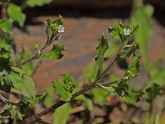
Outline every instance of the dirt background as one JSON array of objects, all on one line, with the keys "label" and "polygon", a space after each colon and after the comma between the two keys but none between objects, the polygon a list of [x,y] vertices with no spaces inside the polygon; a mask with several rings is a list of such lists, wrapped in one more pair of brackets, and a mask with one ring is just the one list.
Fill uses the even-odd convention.
[{"label": "dirt background", "polygon": [[[107,30],[108,26],[113,26],[114,24],[118,24],[121,19],[125,24],[128,22],[131,9],[130,3],[129,6],[125,6],[125,4],[120,4],[120,6],[111,7],[91,8],[67,5],[63,5],[57,4],[59,5],[48,5],[41,7],[30,8],[24,11],[27,15],[27,19],[24,28],[14,27],[13,35],[15,36],[16,40],[15,40],[17,47],[17,51],[20,51],[21,47],[25,46],[31,50],[34,54],[36,52],[33,48],[34,43],[38,43],[42,46],[46,39],[45,31],[45,27],[44,23],[47,18],[57,18],[59,14],[63,16],[64,25],[65,27],[65,31],[62,37],[59,41],[62,45],[63,44],[65,49],[64,56],[61,60],[52,60],[48,59],[44,60],[44,62],[37,71],[33,78],[35,82],[38,91],[44,90],[45,88],[50,86],[51,82],[60,78],[60,74],[67,73],[71,74],[74,78],[78,79],[91,60],[93,60],[96,55],[95,50],[97,46],[97,41],[101,33],[103,32],[107,38],[112,39],[109,35]],[[150,60],[155,61],[160,57],[164,56],[165,50],[165,24],[164,9],[157,4],[156,3],[154,15],[152,19],[153,28],[153,32],[151,37],[149,41],[148,50],[148,56]]]}]

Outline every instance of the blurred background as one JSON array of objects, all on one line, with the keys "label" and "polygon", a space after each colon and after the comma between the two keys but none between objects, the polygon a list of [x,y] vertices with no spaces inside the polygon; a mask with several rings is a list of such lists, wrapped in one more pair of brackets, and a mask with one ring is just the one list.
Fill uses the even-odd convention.
[{"label": "blurred background", "polygon": [[[47,89],[48,97],[43,101],[44,106],[36,104],[34,111],[37,113],[47,107],[51,106],[54,102],[56,98],[51,94],[52,90],[48,89],[50,86],[52,81],[59,79],[61,74],[67,73],[71,75],[76,79],[81,79],[92,60],[96,57],[96,49],[98,42],[98,38],[102,32],[111,42],[112,39],[108,32],[108,27],[117,24],[121,21],[125,24],[131,23],[135,24],[139,24],[142,33],[137,35],[138,44],[145,44],[141,51],[143,64],[142,65],[139,76],[136,80],[137,84],[131,85],[135,90],[141,90],[148,81],[147,73],[156,68],[158,73],[154,72],[153,77],[154,81],[162,82],[165,83],[165,55],[165,1],[163,0],[85,0],[40,0],[41,2],[34,6],[33,0],[25,0],[28,1],[32,1],[27,7],[27,3],[19,0],[13,0],[14,4],[20,5],[23,11],[26,15],[26,19],[24,27],[20,27],[16,22],[12,34],[15,38],[16,48],[17,52],[21,51],[22,47],[28,48],[32,53],[36,52],[33,47],[36,42],[42,46],[45,42],[46,38],[45,31],[45,20],[48,18],[54,19],[61,15],[63,18],[65,30],[59,42],[64,45],[65,50],[63,59],[57,60],[53,60],[47,59],[43,61],[43,63],[37,70],[33,77],[38,93]],[[158,121],[162,124],[165,124],[164,116],[165,118],[164,109],[164,96],[159,98],[160,97],[153,99],[151,107],[147,102],[142,100],[136,104],[126,104],[116,96],[112,96],[106,92],[100,90],[94,90],[84,97],[80,98],[81,102],[75,100],[69,104],[72,108],[70,106],[71,111],[64,120],[71,124],[78,124],[78,122],[86,124],[102,124],[107,123],[116,124],[125,121],[125,124],[143,124],[145,119],[145,124],[151,124],[149,120],[148,111],[155,120],[155,113],[162,112],[159,117],[163,121]],[[64,113],[59,113],[68,110],[67,104],[64,108],[57,110],[54,114],[53,112],[42,118],[44,120],[50,123],[59,121],[58,124],[63,124],[60,120]],[[113,71],[117,76],[121,76],[126,68],[129,61],[127,60],[114,67]],[[154,63],[154,66],[148,67],[144,67],[150,62]],[[117,51],[112,48],[114,55]],[[112,59],[107,60],[111,62],[114,56],[112,55]],[[53,114],[53,117],[48,115]],[[111,47],[116,47],[115,45]],[[152,106],[154,106],[152,110]]]}]

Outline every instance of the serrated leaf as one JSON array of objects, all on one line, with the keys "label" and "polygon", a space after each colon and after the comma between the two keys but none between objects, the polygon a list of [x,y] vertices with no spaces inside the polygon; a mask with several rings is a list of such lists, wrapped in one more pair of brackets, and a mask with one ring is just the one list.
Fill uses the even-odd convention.
[{"label": "serrated leaf", "polygon": [[29,98],[35,98],[36,96],[36,92],[34,83],[31,77],[28,76],[25,71],[22,70],[18,68],[14,67],[12,67],[12,71],[11,71],[10,75],[7,76],[8,80],[10,80],[15,88],[21,91],[23,95],[24,95]]},{"label": "serrated leaf", "polygon": [[105,39],[103,35],[101,35],[98,41],[98,47],[96,49],[98,55],[97,56],[95,59],[96,62],[98,66],[99,67],[97,76],[100,76],[103,71],[104,54],[105,54],[105,53],[108,48],[108,42],[107,44],[108,40],[106,38]]},{"label": "serrated leaf", "polygon": [[64,47],[62,45],[58,44],[54,44],[52,50],[46,53],[42,54],[41,54],[40,58],[46,58],[57,59],[61,59],[63,56],[64,55],[60,52],[64,51]]},{"label": "serrated leaf", "polygon": [[124,75],[124,79],[128,79],[129,80],[130,79],[131,81],[131,79],[136,77],[136,75],[137,77],[140,69],[140,62],[139,62],[141,58],[140,56],[135,58],[132,60],[132,61],[129,65]]},{"label": "serrated leaf", "polygon": [[112,37],[112,38],[122,41],[122,34],[120,34],[119,26],[117,25],[113,26],[115,27],[109,27],[108,30],[110,34]]},{"label": "serrated leaf", "polygon": [[124,100],[129,103],[135,103],[139,101],[140,101],[140,99],[143,94],[144,93],[137,93],[131,92],[129,93],[123,97]]},{"label": "serrated leaf", "polygon": [[55,113],[53,115],[53,123],[56,124],[66,124],[69,117],[71,111],[71,107],[69,103],[67,103],[62,106],[56,109]]},{"label": "serrated leaf", "polygon": [[70,100],[72,96],[73,91],[75,87],[74,81],[73,80],[69,75],[65,74],[63,74],[62,77],[63,77],[63,81],[58,80],[60,81],[54,81],[52,84],[52,85],[55,89],[55,92],[60,96],[60,100],[65,101],[65,102]]},{"label": "serrated leaf", "polygon": [[26,16],[22,11],[20,7],[14,4],[10,3],[7,9],[8,16],[13,20],[16,21],[18,21],[19,25],[22,26],[23,26],[26,18]]},{"label": "serrated leaf", "polygon": [[28,0],[24,3],[27,5],[31,7],[39,6],[43,6],[44,4],[48,4],[53,0]]}]

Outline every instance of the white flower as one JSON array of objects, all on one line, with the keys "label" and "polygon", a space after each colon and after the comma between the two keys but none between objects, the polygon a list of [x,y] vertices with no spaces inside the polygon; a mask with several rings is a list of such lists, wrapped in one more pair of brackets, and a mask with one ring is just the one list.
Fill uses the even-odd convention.
[{"label": "white flower", "polygon": [[4,75],[8,75],[8,71],[4,69],[2,71],[3,76]]},{"label": "white flower", "polygon": [[61,25],[58,26],[58,31],[59,33],[64,32],[64,30],[65,28]]},{"label": "white flower", "polygon": [[130,29],[124,29],[124,35],[128,35],[132,32],[131,31]]}]

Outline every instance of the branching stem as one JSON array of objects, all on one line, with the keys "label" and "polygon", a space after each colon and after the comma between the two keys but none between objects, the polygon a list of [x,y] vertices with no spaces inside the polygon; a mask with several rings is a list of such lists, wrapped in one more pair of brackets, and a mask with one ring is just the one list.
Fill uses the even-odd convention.
[{"label": "branching stem", "polygon": [[[115,63],[117,60],[119,55],[117,54],[115,58],[112,62],[102,74],[96,78],[94,82],[89,85],[88,85],[84,87],[80,90],[74,94],[72,96],[70,100],[70,101],[77,97],[78,96],[82,94],[84,94],[88,91],[96,87],[97,87],[97,83],[101,81],[101,79],[105,77],[106,74],[109,70]],[[59,101],[59,102],[55,104],[49,108],[48,108],[41,112],[30,117],[26,119],[22,122],[20,123],[23,124],[30,124],[35,121],[39,118],[47,114],[61,106],[67,102],[61,101]],[[119,52],[121,48],[122,47],[120,47]]]}]

